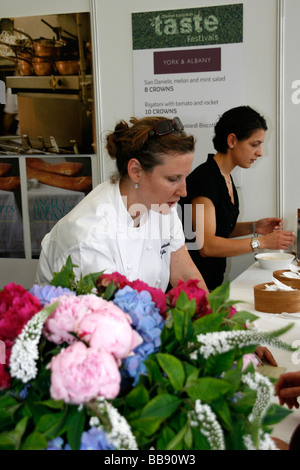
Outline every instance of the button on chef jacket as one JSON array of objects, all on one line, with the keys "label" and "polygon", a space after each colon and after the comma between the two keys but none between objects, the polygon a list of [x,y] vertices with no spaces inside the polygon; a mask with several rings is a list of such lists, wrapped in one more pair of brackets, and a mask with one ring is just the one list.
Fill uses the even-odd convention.
[{"label": "button on chef jacket", "polygon": [[83,200],[55,225],[42,241],[42,249],[38,265],[37,276],[37,283],[42,284],[48,283],[52,280],[53,272],[59,272],[70,254],[73,264],[78,266],[74,270],[76,278],[94,272],[104,271],[108,273],[117,272],[126,276],[129,281],[139,279],[147,283],[152,287],[159,287],[164,291],[167,287],[169,282],[171,253],[182,247],[185,242],[182,226],[175,207],[171,209],[169,214],[163,215],[153,210],[147,211],[142,218],[139,227],[134,227],[134,223],[125,206],[120,193],[119,184],[107,181],[94,188]]}]

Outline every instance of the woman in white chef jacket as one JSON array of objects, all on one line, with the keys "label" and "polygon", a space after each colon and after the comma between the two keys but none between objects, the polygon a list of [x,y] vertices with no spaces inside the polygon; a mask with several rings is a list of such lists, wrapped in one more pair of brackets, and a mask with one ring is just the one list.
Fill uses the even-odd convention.
[{"label": "woman in white chef jacket", "polygon": [[140,119],[132,118],[129,125],[124,120],[116,124],[115,130],[107,135],[106,147],[111,158],[116,159],[118,175],[110,181],[106,181],[95,188],[44,237],[37,273],[37,283],[42,284],[47,283],[53,278],[53,272],[59,272],[70,254],[74,265],[79,266],[73,270],[76,276],[104,270],[108,273],[116,271],[124,275],[130,280],[140,279],[152,286],[166,290],[169,283],[177,285],[178,280],[199,279],[199,287],[207,289],[202,277],[191,259],[186,247],[181,223],[176,210],[176,204],[182,196],[186,195],[186,178],[192,169],[194,146],[194,136],[186,134],[179,118],[170,119],[152,116]]}]

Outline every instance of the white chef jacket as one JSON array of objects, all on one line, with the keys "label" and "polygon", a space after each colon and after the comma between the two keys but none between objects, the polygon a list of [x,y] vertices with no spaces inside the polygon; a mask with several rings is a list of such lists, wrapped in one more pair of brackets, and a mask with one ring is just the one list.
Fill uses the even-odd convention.
[{"label": "white chef jacket", "polygon": [[174,206],[166,216],[152,210],[144,214],[139,227],[134,227],[133,222],[125,206],[120,193],[119,184],[106,181],[95,188],[87,196],[53,227],[50,233],[45,236],[42,242],[42,249],[38,265],[37,276],[37,282],[41,284],[50,283],[54,272],[60,271],[69,255],[76,266],[74,272],[77,279],[81,275],[102,271],[109,273],[116,271],[126,276],[129,281],[139,279],[154,287],[159,287],[165,291],[169,282],[171,253],[176,251],[184,245],[185,241],[182,225]]}]

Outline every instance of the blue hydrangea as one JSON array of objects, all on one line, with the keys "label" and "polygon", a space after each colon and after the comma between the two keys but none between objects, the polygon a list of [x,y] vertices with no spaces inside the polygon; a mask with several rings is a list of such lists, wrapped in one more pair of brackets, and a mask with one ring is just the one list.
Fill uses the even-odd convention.
[{"label": "blue hydrangea", "polygon": [[[82,433],[81,440],[80,450],[115,450],[114,446],[107,440],[106,433],[102,430],[92,426],[89,430]],[[57,437],[52,440],[48,442],[47,450],[71,450],[69,444],[64,445],[64,441],[61,437]]]},{"label": "blue hydrangea", "polygon": [[134,349],[134,355],[123,360],[123,364],[125,369],[134,380],[134,386],[137,382],[140,374],[147,374],[144,362],[150,354],[157,352],[161,344],[161,331],[164,325],[164,321],[153,301],[151,295],[148,291],[143,291],[139,292],[129,286],[126,286],[115,294],[114,303],[125,312],[129,314],[132,320],[132,327],[140,334],[143,339],[143,343]]},{"label": "blue hydrangea", "polygon": [[46,304],[50,303],[51,299],[54,298],[58,297],[62,295],[76,295],[75,292],[74,292],[67,288],[57,287],[50,285],[41,286],[37,284],[35,284],[29,291],[32,295],[36,296],[40,301],[42,306],[46,305]]},{"label": "blue hydrangea", "polygon": [[64,441],[61,437],[57,437],[48,442],[48,445],[47,450],[63,450]]}]

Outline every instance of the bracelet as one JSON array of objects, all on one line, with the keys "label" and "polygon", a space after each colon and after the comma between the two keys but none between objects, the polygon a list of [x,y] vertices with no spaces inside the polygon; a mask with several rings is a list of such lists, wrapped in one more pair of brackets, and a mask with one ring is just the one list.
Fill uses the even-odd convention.
[{"label": "bracelet", "polygon": [[256,222],[255,220],[252,224],[252,232],[254,237],[257,237],[258,234],[257,233],[255,230],[255,226]]}]

